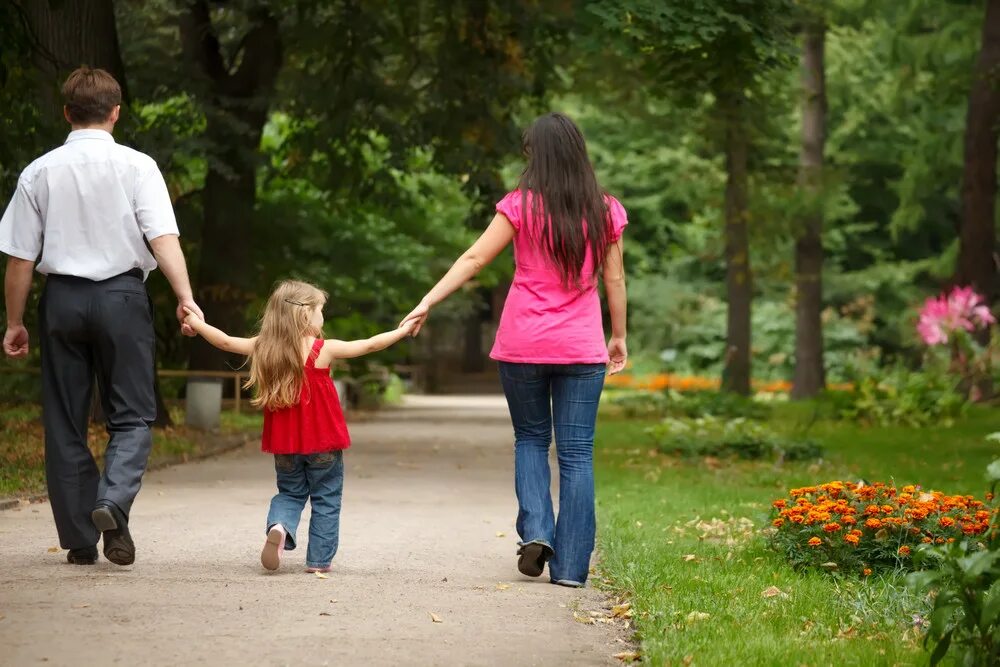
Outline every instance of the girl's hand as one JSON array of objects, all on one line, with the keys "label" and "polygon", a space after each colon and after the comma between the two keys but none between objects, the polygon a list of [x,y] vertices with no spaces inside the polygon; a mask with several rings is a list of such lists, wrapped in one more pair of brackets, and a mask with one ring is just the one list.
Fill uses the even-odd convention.
[{"label": "girl's hand", "polygon": [[404,330],[408,336],[413,336],[416,328],[417,323],[415,319],[410,319],[402,322],[399,328]]},{"label": "girl's hand", "polygon": [[404,326],[408,324],[412,324],[410,335],[416,337],[419,333],[427,318],[430,311],[430,307],[425,301],[421,301],[421,303],[416,307],[401,321],[400,326]]},{"label": "girl's hand", "polygon": [[186,307],[182,307],[185,317],[183,323],[193,329],[199,324],[203,323],[203,319],[196,312],[185,306]]},{"label": "girl's hand", "polygon": [[607,368],[609,375],[614,375],[622,371],[625,367],[628,355],[626,342],[624,338],[620,338],[612,337],[608,345],[608,350],[610,359]]}]

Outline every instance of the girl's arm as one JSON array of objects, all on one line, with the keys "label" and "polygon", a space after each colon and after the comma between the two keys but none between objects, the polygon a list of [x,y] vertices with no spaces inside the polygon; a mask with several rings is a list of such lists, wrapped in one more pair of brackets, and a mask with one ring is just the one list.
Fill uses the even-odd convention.
[{"label": "girl's arm", "polygon": [[317,360],[317,364],[322,366],[332,359],[344,359],[360,357],[386,348],[398,342],[411,334],[415,325],[411,322],[407,322],[395,330],[379,334],[367,339],[350,341],[344,341],[333,339],[326,340]]},{"label": "girl's arm", "polygon": [[621,239],[609,246],[603,268],[603,279],[605,291],[611,322],[612,336],[608,346],[610,360],[608,370],[610,374],[615,374],[624,369],[627,358],[626,336],[627,332],[627,297],[625,275],[623,261],[623,243]]},{"label": "girl's arm", "polygon": [[403,323],[415,322],[414,336],[418,334],[431,308],[441,302],[477,274],[497,256],[514,239],[515,229],[505,215],[497,213],[488,227],[474,244],[457,260],[446,274],[427,294],[416,308],[404,318]]},{"label": "girl's arm", "polygon": [[195,332],[216,348],[228,352],[249,356],[252,352],[256,338],[239,338],[230,336],[221,330],[206,323],[194,312],[185,306],[184,311],[186,315],[184,323],[191,327]]}]

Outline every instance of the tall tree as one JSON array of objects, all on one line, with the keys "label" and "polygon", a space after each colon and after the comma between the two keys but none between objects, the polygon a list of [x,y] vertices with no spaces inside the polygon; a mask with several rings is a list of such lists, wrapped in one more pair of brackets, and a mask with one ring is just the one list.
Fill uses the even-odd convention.
[{"label": "tall tree", "polygon": [[956,283],[973,286],[991,302],[1000,297],[996,229],[997,167],[1000,115],[1000,0],[988,0],[983,21],[981,47],[975,67],[975,74],[968,100],[964,150],[964,165],[961,194],[961,215],[960,245],[956,276]]},{"label": "tall tree", "polygon": [[792,6],[787,0],[742,0],[725,4],[701,0],[688,0],[666,4],[637,0],[629,2],[599,0],[590,4],[591,11],[623,38],[611,41],[623,67],[640,67],[647,77],[649,95],[668,96],[675,102],[697,102],[709,95],[714,101],[711,107],[726,166],[724,225],[727,307],[727,332],[722,385],[725,390],[748,395],[751,381],[751,312],[753,289],[749,242],[750,234],[748,179],[753,122],[760,110],[759,82],[763,73],[787,60],[789,40],[786,21]]},{"label": "tall tree", "polygon": [[826,119],[826,102],[824,52],[826,27],[821,16],[811,16],[806,21],[802,36],[802,142],[800,154],[799,184],[808,199],[795,247],[796,315],[795,365],[792,398],[805,398],[817,395],[825,386],[822,323],[821,317],[823,302],[822,282],[823,248],[822,242],[823,208],[819,194],[822,186]]},{"label": "tall tree", "polygon": [[[242,37],[226,52],[217,34],[208,1],[191,2],[180,18],[181,41],[184,55],[201,84],[195,88],[202,102],[206,120],[205,136],[208,144],[208,166],[202,198],[204,217],[201,241],[201,261],[198,268],[197,296],[206,314],[226,331],[242,331],[245,327],[245,310],[252,297],[252,258],[259,144],[270,109],[275,84],[282,62],[282,44],[277,18],[264,3],[245,13]],[[223,369],[229,361],[235,368],[239,361],[219,353],[200,340],[193,348],[190,364],[193,368],[212,370]]]}]

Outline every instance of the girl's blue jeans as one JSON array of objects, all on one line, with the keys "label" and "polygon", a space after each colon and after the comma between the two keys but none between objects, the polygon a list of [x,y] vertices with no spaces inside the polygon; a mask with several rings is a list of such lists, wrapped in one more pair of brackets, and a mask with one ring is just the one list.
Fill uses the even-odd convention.
[{"label": "girl's blue jeans", "polygon": [[[593,452],[596,417],[606,371],[605,364],[530,364],[499,362],[500,374],[514,429],[515,439],[515,486],[519,506],[517,529],[522,545],[531,542],[544,543],[553,549],[549,570],[552,581],[584,584],[588,576],[590,559],[595,543],[595,514]],[[559,515],[555,518],[550,488],[549,450],[554,429],[559,471]]]},{"label": "girl's blue jeans", "polygon": [[339,523],[344,477],[343,454],[341,450],[305,455],[274,455],[278,492],[272,499],[266,525],[267,530],[276,525],[281,525],[287,534],[284,550],[293,550],[296,546],[296,531],[307,500],[311,502],[311,515],[306,560],[307,567],[321,568],[329,566],[337,551],[339,542]]}]

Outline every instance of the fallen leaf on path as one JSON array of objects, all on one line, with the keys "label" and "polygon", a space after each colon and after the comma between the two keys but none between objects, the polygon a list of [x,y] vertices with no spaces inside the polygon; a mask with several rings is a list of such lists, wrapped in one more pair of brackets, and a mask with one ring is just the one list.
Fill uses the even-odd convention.
[{"label": "fallen leaf on path", "polygon": [[501,538],[505,537],[505,532],[499,531],[496,532],[496,537]]},{"label": "fallen leaf on path", "polygon": [[443,620],[436,614],[432,612],[429,612],[431,619],[433,623],[443,623]]},{"label": "fallen leaf on path", "polygon": [[636,651],[625,651],[613,655],[613,657],[623,662],[627,662],[629,663],[637,661],[641,658],[640,653]]},{"label": "fallen leaf on path", "polygon": [[511,587],[510,584],[500,583],[499,582],[496,586],[496,590],[499,591],[503,591],[507,590]]},{"label": "fallen leaf on path", "polygon": [[574,611],[573,617],[574,615],[574,620],[580,623],[585,624],[594,624],[594,620],[589,616],[580,614]]},{"label": "fallen leaf on path", "polygon": [[315,572],[315,574],[316,578],[323,579],[327,579],[329,578],[327,574],[320,572]]},{"label": "fallen leaf on path", "polygon": [[336,603],[339,601],[336,599],[331,599],[330,602],[332,603]]},{"label": "fallen leaf on path", "polygon": [[46,550],[50,553],[56,553],[60,551],[60,547],[54,546],[50,547]]},{"label": "fallen leaf on path", "polygon": [[319,615],[322,616],[332,616],[332,614],[328,612],[320,612]]},{"label": "fallen leaf on path", "polygon": [[1,613],[0,614],[0,621],[3,621],[5,619],[5,615]]},{"label": "fallen leaf on path", "polygon": [[706,620],[711,617],[709,613],[693,611],[688,614],[686,618],[687,622],[691,623]]},{"label": "fallen leaf on path", "polygon": [[688,554],[683,556],[683,560],[686,562],[689,562],[697,560],[697,556],[694,554]]},{"label": "fallen leaf on path", "polygon": [[82,603],[80,604],[74,605],[73,609],[74,608],[79,609],[86,608],[90,607],[90,604],[86,603]]},{"label": "fallen leaf on path", "polygon": [[762,597],[767,598],[771,598],[778,597],[784,599],[790,596],[775,586],[771,586],[762,591]]}]

